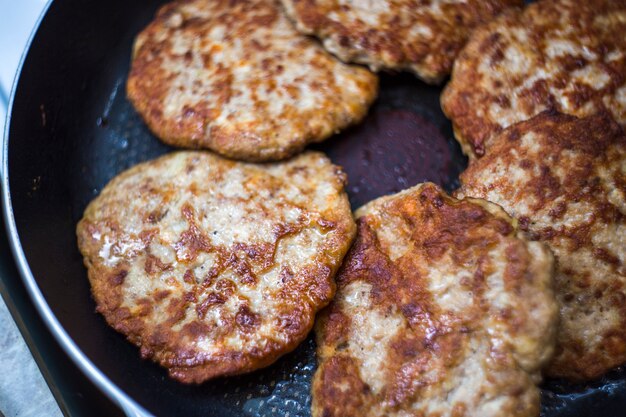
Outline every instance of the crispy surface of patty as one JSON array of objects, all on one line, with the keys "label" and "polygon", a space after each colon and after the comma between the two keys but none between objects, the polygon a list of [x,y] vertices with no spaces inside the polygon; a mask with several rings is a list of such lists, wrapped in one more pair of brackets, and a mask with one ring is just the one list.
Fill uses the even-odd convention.
[{"label": "crispy surface of patty", "polygon": [[335,291],[333,277],[354,237],[355,226],[344,189],[346,175],[319,152],[308,152],[282,163],[259,165],[230,161],[206,152],[190,151],[171,154],[136,166],[114,178],[88,207],[77,227],[78,240],[99,312],[103,314],[109,324],[141,348],[141,356],[152,359],[168,369],[170,376],[183,382],[198,383],[217,376],[243,373],[268,365],[297,346],[312,328],[315,313],[330,301]]},{"label": "crispy surface of patty", "polygon": [[547,375],[577,380],[593,378],[626,361],[626,138],[618,125],[607,115],[597,115],[579,119],[573,116],[545,112],[528,121],[514,125],[498,135],[486,156],[474,162],[461,176],[462,186],[457,195],[484,198],[500,205],[520,222],[521,227],[531,238],[548,244],[556,256],[555,288],[560,305],[561,324],[558,335],[555,358],[547,370]]},{"label": "crispy surface of patty", "polygon": [[357,211],[357,238],[337,276],[337,294],[330,306],[321,312],[316,325],[319,366],[313,380],[312,417],[349,416],[538,416],[540,368],[552,354],[558,311],[552,290],[552,255],[543,244],[521,240],[512,220],[500,207],[482,200],[466,199],[461,201],[451,198],[433,184],[426,183],[394,195],[377,199]]},{"label": "crispy surface of patty", "polygon": [[159,10],[155,18],[137,37],[127,87],[128,97],[153,132],[165,142],[177,146],[209,149],[232,158],[254,161],[283,159],[300,151],[309,143],[321,141],[338,131],[362,119],[377,93],[378,81],[376,76],[363,68],[344,64],[329,54],[317,43],[297,32],[273,0],[243,0],[234,2],[215,0],[193,0],[170,3]]},{"label": "crispy surface of patty", "polygon": [[455,63],[451,80],[442,94],[442,108],[453,122],[455,133],[465,153],[472,158],[482,156],[490,145],[495,134],[514,123],[528,119],[545,110],[552,109],[581,117],[593,114],[606,108],[622,126],[626,126],[626,22],[626,0],[543,0],[530,5],[523,11],[510,11],[475,31]]},{"label": "crispy surface of patty", "polygon": [[428,2],[413,0],[385,0],[373,2],[369,0],[282,0],[288,15],[295,20],[298,29],[304,33],[317,35],[328,50],[345,61],[366,64],[374,71],[382,69],[409,70],[425,81],[431,83],[440,83],[450,72],[455,58],[474,28],[480,24],[489,21],[507,7],[524,4],[522,0],[436,0]]}]

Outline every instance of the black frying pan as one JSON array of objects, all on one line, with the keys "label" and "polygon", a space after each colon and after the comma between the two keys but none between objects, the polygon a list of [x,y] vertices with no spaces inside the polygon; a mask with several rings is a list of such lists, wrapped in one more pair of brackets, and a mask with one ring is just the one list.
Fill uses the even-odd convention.
[{"label": "black frying pan", "polygon": [[[172,150],[151,135],[124,96],[132,39],[151,19],[160,2],[145,0],[126,1],[58,0],[50,6],[32,40],[13,94],[3,156],[3,198],[9,237],[20,273],[36,307],[57,340],[84,373],[129,415],[244,416],[280,415],[309,416],[309,383],[315,367],[314,344],[311,338],[267,369],[244,376],[216,380],[197,386],[186,386],[169,379],[160,367],[139,357],[138,350],[107,325],[95,308],[73,230],[85,207],[112,177],[130,166]],[[428,179],[452,190],[466,162],[452,137],[451,127],[439,109],[439,88],[428,86],[407,75],[384,75],[381,80],[381,95],[364,124],[317,146],[347,170],[350,181],[349,194],[353,207],[379,195],[394,192]],[[543,416],[626,416],[626,375],[619,369],[600,380],[584,386],[570,386],[553,381],[545,383]]]}]

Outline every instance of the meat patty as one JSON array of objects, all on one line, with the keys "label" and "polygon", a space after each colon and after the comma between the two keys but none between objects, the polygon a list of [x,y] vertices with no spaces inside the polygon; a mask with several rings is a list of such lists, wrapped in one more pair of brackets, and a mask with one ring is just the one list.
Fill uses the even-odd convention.
[{"label": "meat patty", "polygon": [[167,368],[171,377],[186,383],[198,383],[218,376],[244,373],[270,364],[283,354],[292,350],[304,339],[312,327],[315,313],[330,301],[335,292],[334,275],[354,237],[355,227],[345,190],[345,174],[320,153],[308,152],[286,162],[261,165],[233,162],[206,152],[190,151],[171,154],[136,166],[114,178],[88,207],[77,227],[78,244],[86,266],[97,308],[111,326],[141,348],[141,354]]},{"label": "meat patty", "polygon": [[345,61],[366,64],[374,71],[382,69],[409,70],[425,81],[431,83],[439,83],[449,74],[457,54],[475,27],[490,20],[508,6],[523,5],[523,0],[437,0],[428,2],[412,0],[382,0],[373,2],[369,0],[282,0],[288,14],[296,23],[301,32],[318,36],[328,50]]},{"label": "meat patty", "polygon": [[443,110],[453,122],[456,136],[466,154],[472,158],[482,156],[498,132],[514,123],[526,120],[545,110],[553,109],[580,117],[591,115],[606,108],[622,126],[626,126],[626,7],[626,0],[541,0],[530,5],[523,11],[510,11],[475,31],[455,63],[451,80],[441,98]]},{"label": "meat patty", "polygon": [[626,137],[617,124],[607,115],[597,115],[579,119],[573,116],[545,112],[527,121],[514,125],[496,136],[488,154],[474,163],[461,176],[462,186],[457,195],[480,197],[501,205],[507,212],[518,219],[521,227],[532,239],[547,243],[556,256],[556,291],[560,306],[561,324],[557,339],[557,348],[554,360],[547,370],[547,375],[575,380],[595,378],[612,368],[626,362]]},{"label": "meat patty", "polygon": [[322,141],[334,133],[362,119],[377,93],[378,78],[366,69],[341,63],[314,41],[298,33],[273,0],[242,0],[234,2],[215,0],[176,1],[161,8],[154,20],[137,37],[127,88],[128,97],[153,132],[167,144],[191,148],[208,148],[228,157],[253,161],[278,160],[300,152],[308,143]]},{"label": "meat patty", "polygon": [[448,196],[434,184],[426,183],[394,195],[377,199],[357,211],[357,238],[337,276],[337,295],[316,323],[319,365],[313,380],[312,417],[351,416],[476,416],[538,416],[540,400],[537,385],[541,378],[540,368],[552,355],[558,311],[552,288],[552,256],[544,244],[522,240],[512,219],[500,207],[482,200],[466,199],[459,201]]}]

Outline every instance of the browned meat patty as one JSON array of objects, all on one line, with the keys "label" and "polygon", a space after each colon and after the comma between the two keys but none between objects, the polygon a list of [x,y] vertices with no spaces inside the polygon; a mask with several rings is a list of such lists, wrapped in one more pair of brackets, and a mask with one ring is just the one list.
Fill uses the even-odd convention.
[{"label": "browned meat patty", "polygon": [[450,73],[454,59],[475,27],[490,20],[507,7],[523,5],[523,0],[436,0],[427,2],[416,0],[282,0],[286,10],[301,32],[318,36],[328,50],[346,62],[355,62],[365,64],[375,71],[382,69],[409,70],[425,81],[431,83],[439,83]]},{"label": "browned meat patty", "polygon": [[398,194],[377,199],[357,211],[358,236],[337,276],[337,294],[330,306],[321,313],[316,325],[319,365],[312,384],[312,417],[386,416],[493,417],[539,416],[540,368],[552,355],[558,310],[552,289],[552,255],[543,244],[522,239],[512,219],[499,207],[483,200],[467,199],[459,201],[448,196],[434,184],[422,184]]},{"label": "browned meat patty", "polygon": [[218,376],[244,373],[270,364],[283,354],[292,350],[305,338],[313,325],[315,313],[330,301],[335,291],[334,276],[355,235],[355,226],[344,189],[345,174],[320,153],[309,152],[283,163],[259,165],[235,162],[204,152],[180,152],[138,165],[114,178],[88,207],[77,228],[78,242],[88,273],[97,307],[109,324],[142,349],[140,354],[166,367],[173,378],[186,383],[198,383]]},{"label": "browned meat patty", "polygon": [[511,11],[475,31],[456,61],[451,79],[442,96],[442,107],[453,123],[456,136],[466,154],[473,158],[482,156],[498,132],[514,123],[525,120],[547,109],[555,109],[561,112],[582,117],[607,109],[622,126],[626,125],[626,0],[543,0],[529,5],[523,12]]},{"label": "browned meat patty", "polygon": [[138,35],[127,85],[128,97],[154,133],[167,144],[191,148],[208,148],[228,157],[253,161],[278,160],[299,152],[309,143],[322,141],[334,133],[362,119],[377,93],[378,78],[366,69],[341,63],[314,41],[298,33],[273,0],[243,0],[234,2],[215,0],[191,0],[171,3],[161,8],[153,22]]},{"label": "browned meat patty", "polygon": [[547,370],[547,375],[578,380],[595,378],[612,368],[626,362],[626,137],[618,125],[607,115],[598,115],[580,119],[571,116],[547,112],[509,128],[496,136],[487,155],[473,163],[461,176],[462,186],[457,195],[483,198],[500,205],[510,214],[518,219],[521,227],[531,238],[548,244],[556,256],[556,291],[560,306],[561,321],[555,358]]}]

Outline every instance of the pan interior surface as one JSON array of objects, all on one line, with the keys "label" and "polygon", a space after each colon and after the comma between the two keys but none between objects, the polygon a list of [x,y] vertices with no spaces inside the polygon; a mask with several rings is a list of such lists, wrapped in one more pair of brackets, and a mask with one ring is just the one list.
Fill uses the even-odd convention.
[{"label": "pan interior surface", "polygon": [[[150,21],[161,2],[144,0],[129,2],[114,0],[108,2],[69,0],[52,4],[34,39],[24,65],[14,99],[9,136],[9,180],[12,206],[20,241],[32,272],[48,304],[64,328],[89,359],[117,386],[155,415],[221,416],[310,415],[310,380],[315,368],[315,345],[311,336],[295,350],[268,368],[244,376],[220,379],[195,386],[188,386],[169,379],[161,367],[140,358],[138,349],[109,327],[95,309],[82,259],[76,245],[75,226],[86,206],[115,175],[133,165],[171,151],[151,134],[125,97],[125,86],[134,36]],[[344,166],[349,178],[348,192],[354,208],[377,196],[397,191],[426,180],[437,182],[449,191],[455,188],[466,161],[452,136],[452,128],[439,109],[440,88],[426,85],[409,75],[382,75],[380,97],[365,122],[315,147],[327,153],[335,163]],[[626,406],[626,375],[619,369],[591,384],[572,386],[556,381],[544,383],[542,417],[566,416],[615,415]],[[413,138],[410,146],[405,139],[409,136]]]}]

